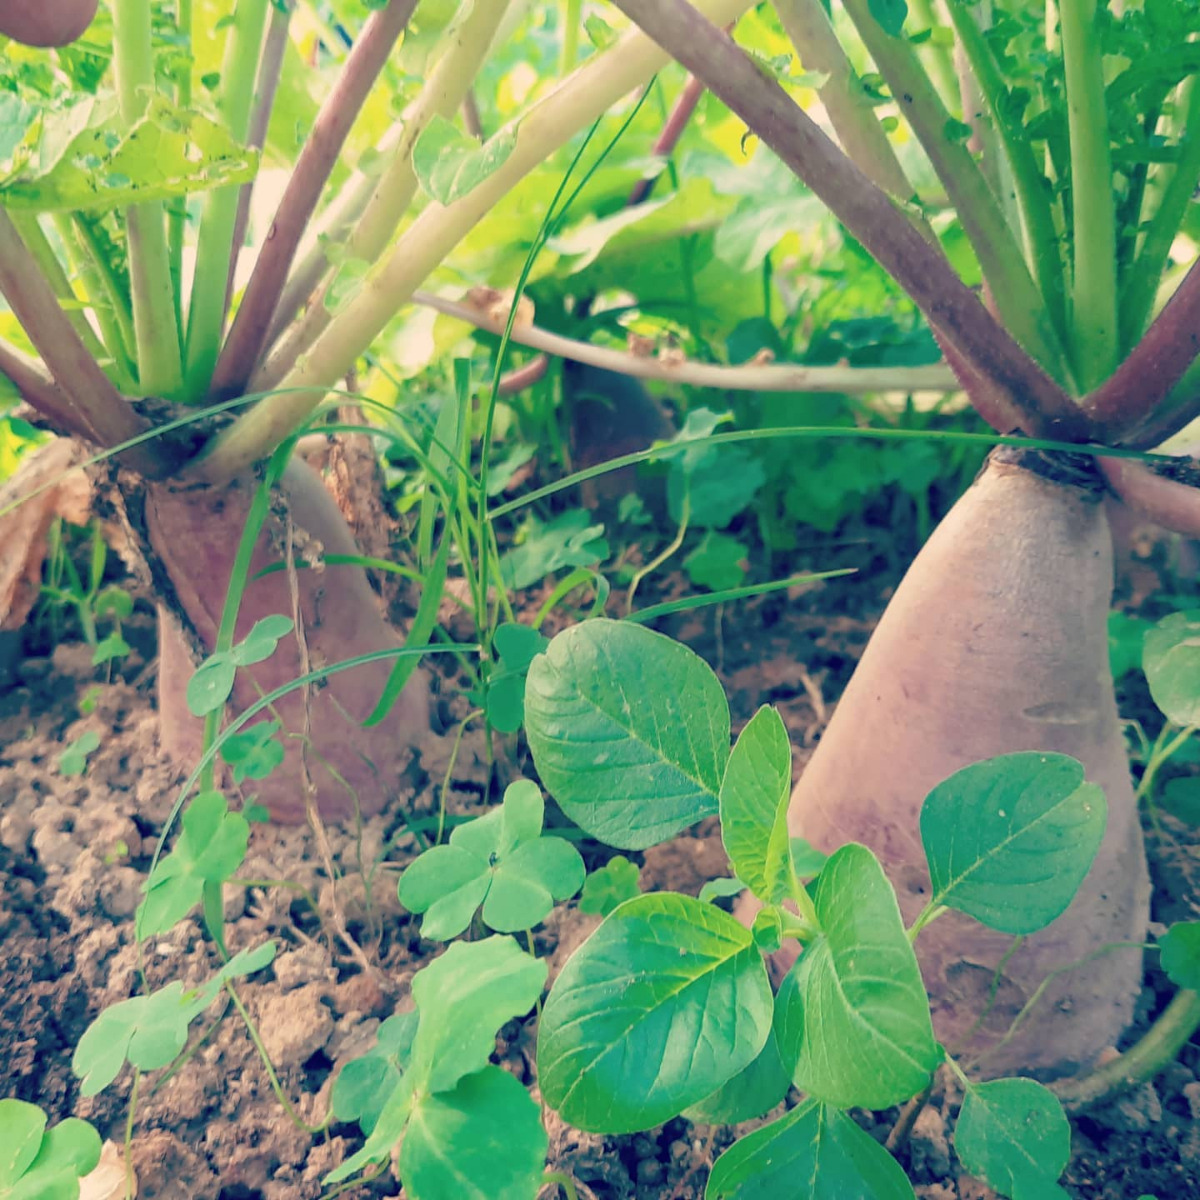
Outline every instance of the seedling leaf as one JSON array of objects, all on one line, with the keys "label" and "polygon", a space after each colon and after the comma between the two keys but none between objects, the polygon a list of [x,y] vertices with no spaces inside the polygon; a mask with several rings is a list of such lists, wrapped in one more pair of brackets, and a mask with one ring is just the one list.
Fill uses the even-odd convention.
[{"label": "seedling leaf", "polygon": [[198,794],[183,814],[181,834],[172,852],[161,859],[143,886],[146,896],[138,910],[136,923],[139,940],[168,930],[200,903],[206,883],[220,884],[231,878],[244,859],[249,839],[249,824],[242,814],[228,812],[226,799],[220,792],[212,791]]},{"label": "seedling leaf", "polygon": [[1182,726],[1200,725],[1200,686],[1196,683],[1200,676],[1200,610],[1171,613],[1146,632],[1143,648],[1143,667],[1154,702],[1170,720]]},{"label": "seedling leaf", "polygon": [[1067,1193],[1056,1183],[1070,1157],[1070,1125],[1057,1098],[1045,1087],[1029,1078],[1009,1078],[968,1086],[954,1134],[955,1150],[966,1168],[1001,1193],[1019,1200],[1024,1197],[1066,1200]]},{"label": "seedling leaf", "polygon": [[0,1200],[71,1200],[79,1195],[79,1178],[94,1169],[101,1155],[101,1140],[96,1130],[86,1121],[70,1117],[47,1129],[45,1113],[37,1106],[15,1099],[2,1099],[0,1103]]},{"label": "seedling leaf", "polygon": [[813,889],[813,902],[824,934],[810,944],[785,980],[776,1002],[775,1030],[785,1068],[792,1064],[793,1082],[810,1096],[837,1107],[886,1108],[921,1091],[941,1057],[933,1034],[928,1001],[913,949],[905,932],[894,892],[875,857],[863,846],[848,843],[829,857]]},{"label": "seedling leaf", "polygon": [[791,787],[791,746],[781,718],[776,709],[763,705],[744,728],[729,758],[720,791],[720,809],[722,840],[735,873],[765,904],[777,903],[789,894],[792,878],[787,816]]},{"label": "seedling leaf", "polygon": [[719,788],[729,754],[729,710],[721,685],[707,664],[688,648],[635,624],[599,619],[583,622],[560,633],[529,668],[525,699],[527,737],[541,780],[569,817],[589,834],[619,849],[643,849],[662,841],[717,809]]},{"label": "seedling leaf", "polygon": [[640,894],[640,869],[623,855],[615,855],[607,864],[588,874],[584,882],[578,906],[580,912],[606,916],[622,903]]},{"label": "seedling leaf", "polygon": [[339,1121],[357,1121],[364,1134],[371,1135],[385,1105],[395,1092],[408,1065],[413,1041],[420,1015],[414,1010],[392,1015],[381,1023],[377,1032],[377,1044],[371,1051],[345,1064],[335,1080],[331,1094],[332,1110]]},{"label": "seedling leaf", "polygon": [[58,761],[59,772],[65,776],[72,777],[81,775],[85,772],[88,757],[100,746],[100,736],[96,730],[85,730],[65,748]]},{"label": "seedling leaf", "polygon": [[1200,991],[1200,922],[1178,922],[1171,925],[1159,943],[1162,969],[1177,987]]},{"label": "seedling leaf", "polygon": [[1043,928],[1066,909],[1086,875],[1103,838],[1107,812],[1104,794],[1097,785],[1085,783],[1082,764],[1065,755],[1028,752],[1000,756],[963,768],[935,787],[923,805],[919,824],[932,879],[932,903],[959,910],[991,927],[1010,934],[1027,934]]},{"label": "seedling leaf", "polygon": [[735,1142],[714,1164],[705,1193],[706,1200],[768,1200],[796,1193],[797,1180],[803,1180],[805,1200],[913,1200],[914,1192],[901,1167],[884,1148],[845,1114],[810,1099],[781,1118]]},{"label": "seedling leaf", "polygon": [[751,1063],[765,1044],[771,1024],[771,992],[765,969],[748,931],[729,915],[692,897],[658,892],[631,899],[609,916],[563,968],[544,1007],[539,1031],[538,1072],[543,1098],[571,1124],[587,1131],[621,1133],[649,1129],[708,1096]]},{"label": "seedling leaf", "polygon": [[506,623],[499,626],[494,635],[493,644],[499,657],[499,663],[488,679],[486,701],[488,721],[496,729],[504,733],[515,732],[524,721],[524,691],[526,677],[530,662],[549,645],[549,640],[536,630],[515,623]]},{"label": "seedling leaf", "polygon": [[92,664],[97,666],[127,655],[131,652],[131,647],[119,632],[114,631],[95,645],[92,657]]},{"label": "seedling leaf", "polygon": [[413,146],[412,156],[414,169],[422,186],[433,199],[444,205],[451,204],[477,187],[504,164],[515,147],[517,132],[515,126],[503,129],[481,146],[476,140],[462,133],[445,117],[434,115]]},{"label": "seedling leaf", "polygon": [[413,1103],[400,1155],[399,1173],[406,1194],[414,1200],[440,1200],[448,1195],[467,1200],[528,1200],[539,1190],[548,1144],[539,1109],[523,1085],[513,1075],[499,1067],[489,1066],[462,1079],[453,1091],[422,1096]]},{"label": "seedling leaf", "polygon": [[268,616],[257,621],[242,641],[232,648],[231,655],[233,662],[238,666],[247,666],[266,660],[274,653],[280,640],[293,630],[294,624],[291,618],[277,614]]},{"label": "seedling leaf", "polygon": [[23,1176],[35,1159],[42,1141],[47,1122],[46,1114],[35,1105],[20,1100],[7,1098],[0,1101],[0,1187],[11,1187]]},{"label": "seedling leaf", "polygon": [[791,1085],[791,1080],[783,1067],[775,1037],[771,1033],[759,1054],[749,1066],[708,1097],[686,1110],[682,1115],[695,1122],[730,1125],[763,1116],[783,1100]]},{"label": "seedling leaf", "polygon": [[236,665],[227,653],[216,653],[202,662],[188,682],[185,694],[187,706],[192,715],[199,717],[218,710],[225,704],[232,692],[236,675]]}]

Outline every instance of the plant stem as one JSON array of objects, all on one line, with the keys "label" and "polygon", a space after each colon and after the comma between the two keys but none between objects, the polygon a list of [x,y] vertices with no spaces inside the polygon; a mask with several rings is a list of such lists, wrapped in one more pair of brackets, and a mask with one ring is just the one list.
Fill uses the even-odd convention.
[{"label": "plant stem", "polygon": [[1185,128],[1178,161],[1171,170],[1121,298],[1121,329],[1123,346],[1131,345],[1140,337],[1149,319],[1171,248],[1200,180],[1200,77],[1193,77],[1186,85]]},{"label": "plant stem", "polygon": [[[923,44],[920,49],[921,55],[927,65],[927,72],[938,91],[943,103],[950,103],[957,99],[959,94],[958,82],[951,46],[936,43],[931,39]],[[917,32],[934,29],[941,23],[931,0],[908,0],[909,24],[916,27]]]},{"label": "plant stem", "polygon": [[1073,220],[1073,275],[1071,317],[1076,371],[1083,386],[1090,390],[1109,377],[1118,364],[1118,343],[1115,210],[1102,55],[1097,25],[1097,0],[1060,0],[1059,13],[1067,98],[1071,157],[1071,193]]},{"label": "plant stem", "polygon": [[[197,399],[207,392],[217,357],[226,315],[226,288],[240,188],[235,185],[216,189],[207,194],[196,247],[196,263],[187,318],[185,389],[188,398]],[[218,109],[231,136],[238,142],[246,142],[255,80],[269,0],[238,0],[226,41],[222,70]]]},{"label": "plant stem", "polygon": [[368,19],[345,62],[334,87],[322,105],[283,194],[212,377],[211,390],[218,398],[241,393],[256,363],[297,248],[351,128],[416,5],[417,0],[391,0],[384,8],[376,10]]},{"label": "plant stem", "polygon": [[[635,30],[607,50],[592,57],[518,120],[513,149],[507,159],[474,189],[448,206],[432,203],[423,210],[389,254],[367,276],[357,294],[281,382],[288,390],[267,397],[217,437],[209,452],[189,469],[194,476],[212,481],[232,479],[300,425],[320,403],[325,389],[342,376],[426,277],[491,207],[531,170],[606,111],[618,99],[644,82],[667,61],[667,54]],[[724,24],[749,6],[749,0],[702,0],[704,8]]]},{"label": "plant stem", "polygon": [[976,379],[1003,396],[1026,428],[1076,441],[1087,437],[1088,427],[1071,398],[1038,366],[961,281],[941,252],[931,247],[886,194],[874,186],[772,79],[767,78],[734,44],[681,0],[614,0],[616,4],[661,42],[770,145],[912,297],[931,323],[964,359]]},{"label": "plant stem", "polygon": [[968,8],[966,0],[948,0],[950,15],[1001,142],[1011,170],[1029,260],[1035,282],[1061,340],[1067,333],[1064,277],[1058,238],[1044,176],[1039,169],[1024,129],[1014,123],[1012,98],[998,61]]},{"label": "plant stem", "polygon": [[[152,201],[131,206],[125,215],[140,389],[144,395],[177,396],[182,382],[180,347],[175,316],[176,302],[161,202]],[[122,121],[127,129],[141,117],[155,84],[151,36],[151,8],[147,0],[113,0],[114,61]]]},{"label": "plant stem", "polygon": [[1050,1085],[1068,1113],[1077,1113],[1151,1079],[1174,1060],[1200,1024],[1200,993],[1181,988],[1143,1037],[1130,1049],[1083,1078]]},{"label": "plant stem", "polygon": [[561,1171],[547,1172],[543,1178],[543,1184],[555,1184],[561,1186],[568,1200],[579,1200],[577,1188],[571,1176]]},{"label": "plant stem", "polygon": [[131,381],[128,385],[120,383],[122,390],[132,391],[134,387],[136,342],[132,316],[123,282],[118,278],[105,246],[98,241],[93,225],[80,214],[59,214],[55,222],[60,234],[72,255],[75,269],[82,277],[108,349],[126,378]]},{"label": "plant stem", "polygon": [[[166,208],[169,265],[177,338],[181,340],[183,336],[182,303],[183,288],[182,279],[182,259],[187,227],[187,196],[178,196],[168,202]],[[192,100],[192,32],[193,0],[176,0],[176,31],[181,43],[180,63],[175,82],[175,99],[181,110],[190,107]]]},{"label": "plant stem", "polygon": [[62,431],[87,436],[89,432],[85,417],[73,404],[65,392],[42,370],[41,366],[4,341],[0,340],[0,371],[17,389],[23,400]]},{"label": "plant stem", "polygon": [[[665,158],[672,153],[688,123],[705,89],[703,84],[693,76],[689,76],[677,98],[652,148],[651,154]],[[642,178],[634,185],[626,202],[628,208],[643,202],[650,193],[656,180],[658,176]]]},{"label": "plant stem", "polygon": [[[290,20],[295,6],[294,0],[280,0],[280,7],[273,3],[258,70],[246,144],[250,149],[261,151],[266,141],[288,41]],[[244,246],[254,188],[254,179],[240,186],[226,287],[226,309],[231,304],[239,260]]]},{"label": "plant stem", "polygon": [[946,134],[951,118],[911,43],[886,33],[871,11],[871,0],[844,0],[844,5],[901,110],[912,127],[948,195],[976,255],[1003,322],[1018,343],[1057,380],[1065,379],[1062,349],[1025,260],[986,179],[965,143]]},{"label": "plant stem", "polygon": [[[918,367],[814,367],[779,363],[731,366],[691,361],[675,362],[633,354],[555,334],[536,325],[517,324],[512,328],[511,341],[546,353],[637,378],[659,380],[706,388],[766,391],[845,392],[852,393],[934,391],[956,391],[960,386],[952,371],[940,364]],[[412,301],[500,336],[505,325],[491,314],[462,301],[454,301],[420,289],[413,293]]]},{"label": "plant stem", "polygon": [[[148,428],[122,397],[87,350],[57,302],[52,290],[22,241],[7,212],[0,208],[0,291],[70,403],[76,415],[70,431],[108,447],[133,438]],[[153,469],[158,458],[148,445],[129,454],[146,469]]]},{"label": "plant stem", "polygon": [[1199,256],[1193,263],[1183,281],[1156,319],[1121,365],[1082,402],[1084,410],[1092,420],[1103,427],[1105,440],[1111,443],[1146,420],[1170,394],[1200,353],[1200,260]]},{"label": "plant stem", "polygon": [[[417,181],[412,162],[413,146],[435,116],[449,118],[458,108],[493,44],[509,0],[494,0],[489,4],[476,4],[457,28],[449,33],[450,43],[415,101],[410,105],[385,151],[381,142],[380,151],[386,166],[380,176],[364,176],[362,204],[352,219],[358,222],[346,238],[347,223],[338,236],[335,226],[328,229],[328,241],[343,245],[347,259],[374,263],[384,251],[417,192]],[[332,280],[318,293],[270,363],[252,379],[252,390],[265,390],[278,381],[328,325],[333,317],[326,303]],[[305,261],[284,289],[277,306],[277,319],[290,318],[297,305],[320,280],[327,264],[323,245],[312,267]],[[348,210],[357,207],[357,197],[352,195],[347,202]]]},{"label": "plant stem", "polygon": [[562,37],[559,67],[559,76],[567,76],[574,68],[578,59],[579,31],[583,14],[583,0],[565,0],[562,19]]}]

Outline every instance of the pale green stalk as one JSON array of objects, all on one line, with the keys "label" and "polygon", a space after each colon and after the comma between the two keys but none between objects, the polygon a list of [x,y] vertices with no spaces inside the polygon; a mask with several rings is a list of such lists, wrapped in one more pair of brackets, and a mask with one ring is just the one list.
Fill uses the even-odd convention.
[{"label": "pale green stalk", "polygon": [[559,69],[559,76],[567,76],[574,68],[578,57],[579,39],[579,31],[583,17],[583,0],[565,0],[563,12],[562,42]]},{"label": "pale green stalk", "polygon": [[[176,324],[179,338],[183,338],[182,301],[183,290],[182,277],[182,259],[187,227],[187,195],[174,197],[167,205],[168,237],[168,248]],[[176,80],[176,102],[182,110],[190,107],[192,100],[192,32],[193,0],[176,0],[176,31],[182,40],[180,65]]]},{"label": "pale green stalk", "polygon": [[[236,185],[210,191],[207,195],[196,247],[196,263],[187,317],[185,382],[187,395],[194,398],[206,393],[217,358],[225,322],[228,273],[240,190]],[[226,40],[218,107],[228,131],[237,142],[244,142],[247,137],[261,45],[265,27],[269,0],[239,0]]]},{"label": "pale green stalk", "polygon": [[[416,195],[417,181],[412,162],[412,149],[434,116],[449,118],[457,111],[494,42],[509,0],[493,0],[485,4],[475,4],[459,27],[449,30],[450,44],[434,68],[420,94],[404,114],[402,125],[388,139],[386,166],[381,176],[365,180],[370,198],[362,206],[351,235],[337,239],[350,260],[373,262],[383,253]],[[266,367],[251,378],[251,391],[267,390],[291,368],[299,354],[306,350],[333,319],[326,302],[332,279],[314,296],[305,313],[289,331]],[[279,302],[279,318],[289,318],[323,273],[325,258],[322,246],[316,278],[306,275],[306,263],[293,274],[310,282],[299,295],[290,280]],[[352,212],[357,202],[352,194],[346,201]]]},{"label": "pale green stalk", "polygon": [[[931,40],[920,45],[919,51],[930,76],[944,103],[951,104],[958,98],[958,83],[950,46],[937,45]],[[908,30],[932,29],[943,23],[941,14],[936,9],[932,0],[908,0],[909,19],[906,23]]]},{"label": "pale green stalk", "polygon": [[[137,344],[139,387],[144,395],[175,396],[182,385],[181,354],[175,316],[176,299],[173,287],[162,203],[154,201],[132,206],[125,213],[134,325]],[[122,121],[128,127],[141,117],[155,84],[151,37],[151,10],[149,0],[114,0],[114,61]]]},{"label": "pale green stalk", "polygon": [[1071,191],[1073,222],[1073,279],[1070,317],[1076,370],[1081,386],[1088,391],[1106,379],[1118,365],[1117,281],[1115,211],[1102,56],[1096,25],[1097,0],[1061,0],[1059,11],[1068,108],[1071,158]]},{"label": "pale green stalk", "polygon": [[[218,436],[210,452],[190,468],[193,475],[215,482],[235,478],[304,422],[321,401],[325,389],[348,372],[359,355],[449,252],[523,177],[667,63],[669,56],[647,37],[635,29],[603,53],[594,56],[519,119],[512,153],[498,169],[469,193],[447,206],[432,202],[401,237],[392,252],[369,273],[357,294],[282,382],[283,391],[269,396]],[[750,6],[750,0],[700,0],[696,7],[715,24],[728,25]]]}]

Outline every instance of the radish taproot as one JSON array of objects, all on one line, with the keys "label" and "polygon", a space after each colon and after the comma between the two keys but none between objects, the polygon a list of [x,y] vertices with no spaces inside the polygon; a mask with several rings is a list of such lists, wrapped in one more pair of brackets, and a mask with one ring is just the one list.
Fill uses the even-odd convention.
[{"label": "radish taproot", "polygon": [[[987,1053],[980,1066],[989,1075],[1016,1071],[1054,1077],[1086,1068],[1129,1024],[1141,979],[1142,951],[1129,947],[1093,956],[1112,943],[1141,943],[1148,924],[1149,885],[1137,812],[1109,669],[1106,624],[1112,584],[1112,556],[1099,479],[1091,465],[1000,450],[934,533],[892,598],[830,722],[794,791],[789,816],[790,831],[826,851],[853,840],[874,849],[895,885],[906,921],[912,921],[929,900],[930,882],[918,826],[918,810],[930,789],[957,770],[982,759],[1021,750],[1061,752],[1075,757],[1107,796],[1109,826],[1092,870],[1068,910],[1042,932],[1026,938],[1008,958],[1013,939],[949,912],[924,929],[916,945],[940,1038],[951,1049]],[[1050,984],[1012,1038],[997,1046],[1033,993],[1048,978]]]},{"label": "radish taproot", "polygon": [[0,6],[0,34],[30,47],[62,47],[78,39],[88,28],[95,16],[99,0],[5,0]]}]

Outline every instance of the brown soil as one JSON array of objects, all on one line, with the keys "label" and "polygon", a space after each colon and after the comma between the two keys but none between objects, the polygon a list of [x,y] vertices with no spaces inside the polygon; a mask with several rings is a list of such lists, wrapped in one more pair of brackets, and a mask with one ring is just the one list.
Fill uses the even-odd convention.
[{"label": "brown soil", "polygon": [[[121,679],[100,686],[92,711],[81,716],[80,702],[97,681],[85,647],[66,643],[47,658],[14,658],[6,681],[0,664],[0,1036],[7,1077],[0,1092],[44,1105],[54,1120],[70,1114],[89,1118],[107,1136],[122,1140],[132,1082],[128,1070],[99,1097],[83,1099],[69,1065],[73,1047],[98,1010],[139,990],[139,961],[152,988],[179,977],[189,986],[206,978],[218,963],[197,915],[137,951],[132,918],[157,837],[177,795],[178,776],[157,752],[149,673],[135,654]],[[241,877],[257,882],[228,890],[225,914],[231,952],[274,938],[280,950],[272,968],[239,985],[298,1121],[321,1125],[338,1067],[370,1047],[379,1020],[406,1002],[410,977],[438,947],[422,940],[396,898],[396,877],[413,852],[413,837],[396,814],[328,832],[338,879],[330,880],[309,830],[256,826]],[[303,1200],[321,1195],[320,1179],[359,1144],[356,1127],[338,1125],[310,1135],[283,1111],[238,1013],[217,1007],[193,1029],[194,1052],[175,1073],[142,1079],[133,1132],[133,1157],[142,1196],[215,1200]],[[800,753],[813,744],[867,639],[871,620],[852,609],[854,591],[832,587],[762,599],[724,616],[713,610],[674,618],[666,630],[695,646],[719,669],[739,728],[761,702],[778,704]],[[1067,1189],[1078,1200],[1171,1200],[1200,1194],[1200,1050],[1191,1045],[1155,1083],[1077,1120]],[[551,1168],[571,1173],[584,1200],[700,1200],[711,1162],[733,1134],[677,1120],[649,1133],[615,1139],[579,1134],[549,1116]],[[897,1152],[923,1200],[984,1200],[992,1193],[961,1171],[949,1142],[958,1102],[953,1088],[941,1080]],[[1167,820],[1163,838],[1150,833],[1160,921],[1200,915],[1200,834]],[[644,885],[692,892],[727,866],[712,823],[644,855]],[[489,778],[480,737],[467,734],[452,773],[447,805],[452,814],[479,811],[504,780]],[[568,905],[537,934],[537,947],[555,969],[595,924]],[[497,1059],[524,1080],[532,1080],[532,1020],[507,1026],[497,1044]],[[64,745],[88,728],[103,739],[81,778],[65,778],[56,766]],[[408,813],[433,813],[447,761],[424,761]],[[1163,1007],[1171,988],[1151,965],[1140,1006],[1142,1024]],[[860,1118],[882,1141],[898,1119],[894,1112]],[[393,1180],[357,1188],[352,1196],[398,1195]]]}]

